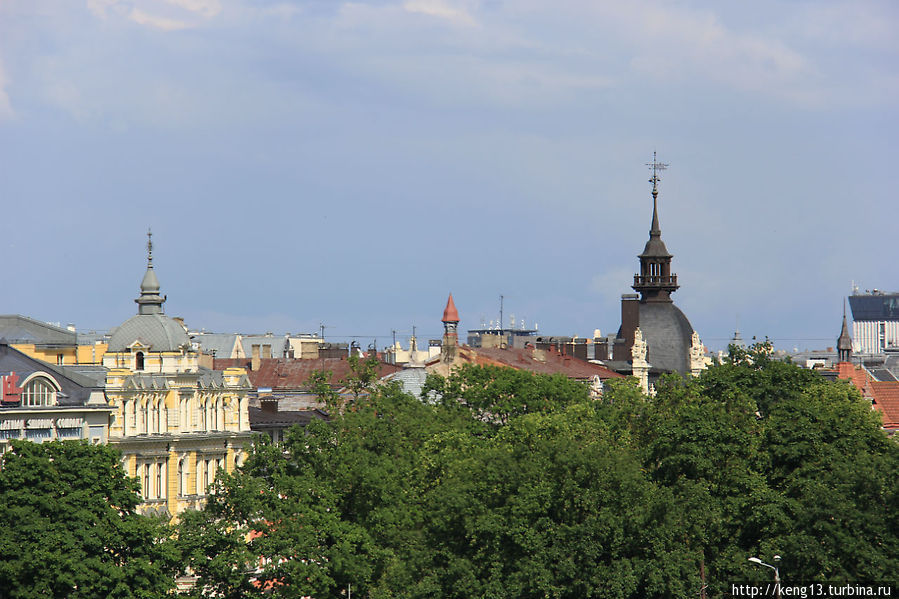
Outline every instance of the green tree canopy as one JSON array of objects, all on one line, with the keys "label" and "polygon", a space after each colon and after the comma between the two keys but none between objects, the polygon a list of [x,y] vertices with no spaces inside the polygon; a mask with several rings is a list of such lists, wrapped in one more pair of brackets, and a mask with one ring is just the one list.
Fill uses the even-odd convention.
[{"label": "green tree canopy", "polygon": [[137,482],[125,476],[118,452],[108,446],[90,445],[85,442],[69,441],[38,444],[22,441],[12,441],[10,450],[2,456],[0,467],[0,596],[15,599],[38,597],[83,598],[159,598],[167,595],[179,566],[177,556],[167,539],[168,529],[162,522],[134,512],[140,500]]},{"label": "green tree canopy", "polygon": [[695,378],[663,377],[653,398],[643,396],[633,379],[611,382],[600,400],[593,400],[582,383],[501,368],[466,366],[447,377],[429,377],[421,399],[403,394],[397,386],[368,387],[331,419],[293,430],[282,446],[259,444],[241,472],[220,479],[218,491],[202,513],[186,519],[181,535],[209,596],[244,597],[259,591],[252,581],[267,580],[275,596],[339,597],[351,583],[354,595],[376,598],[696,597],[704,585],[708,596],[722,596],[731,581],[764,580],[771,574],[746,562],[748,557],[782,555],[781,572],[785,580],[890,580],[899,565],[899,446],[882,431],[868,403],[845,383],[831,383],[812,372],[772,359],[767,345],[733,354]]}]

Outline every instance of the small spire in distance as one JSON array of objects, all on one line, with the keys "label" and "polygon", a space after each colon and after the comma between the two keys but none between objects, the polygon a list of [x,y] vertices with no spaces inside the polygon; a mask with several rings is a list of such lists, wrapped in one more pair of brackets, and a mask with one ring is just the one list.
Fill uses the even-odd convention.
[{"label": "small spire in distance", "polygon": [[450,322],[459,323],[459,315],[454,302],[453,298],[452,293],[450,293],[448,299],[442,318],[442,322],[446,323]]}]

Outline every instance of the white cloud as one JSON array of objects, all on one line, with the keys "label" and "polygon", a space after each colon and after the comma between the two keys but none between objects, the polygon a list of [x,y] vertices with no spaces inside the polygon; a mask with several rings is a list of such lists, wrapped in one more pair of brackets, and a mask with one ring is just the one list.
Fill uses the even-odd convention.
[{"label": "white cloud", "polygon": [[139,24],[144,25],[165,31],[172,31],[185,29],[191,26],[187,23],[180,20],[156,16],[147,13],[139,9],[135,8],[129,13],[129,19]]},{"label": "white cloud", "polygon": [[222,6],[220,0],[164,0],[168,3],[209,18],[216,16],[222,11]]},{"label": "white cloud", "polygon": [[457,25],[472,26],[477,24],[477,22],[467,9],[454,6],[443,0],[407,0],[402,6],[407,12],[421,14],[437,18],[446,20]]}]

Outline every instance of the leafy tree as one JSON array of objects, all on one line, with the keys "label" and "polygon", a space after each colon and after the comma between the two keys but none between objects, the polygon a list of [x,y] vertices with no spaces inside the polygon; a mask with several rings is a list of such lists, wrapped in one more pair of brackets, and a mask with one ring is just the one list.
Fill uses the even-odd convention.
[{"label": "leafy tree", "polygon": [[190,567],[198,578],[191,594],[231,599],[258,597],[262,591],[273,597],[330,597],[348,584],[366,581],[371,574],[365,554],[370,551],[368,536],[363,529],[341,518],[336,508],[334,496],[327,484],[294,468],[278,449],[260,438],[245,469],[231,474],[221,473],[202,511],[184,513],[179,529],[178,541]]},{"label": "leafy tree", "polygon": [[527,371],[495,366],[478,366],[466,364],[458,368],[447,378],[431,374],[427,379],[423,389],[423,395],[433,393],[440,397],[443,404],[449,406],[461,405],[467,407],[478,420],[499,425],[505,424],[511,419],[524,414],[556,410],[571,404],[587,402],[590,398],[588,386],[561,375],[535,375]]},{"label": "leafy tree", "polygon": [[868,405],[849,387],[772,358],[767,345],[734,352],[698,377],[664,377],[652,399],[643,395],[633,379],[610,382],[601,401],[591,400],[584,384],[495,367],[463,367],[447,377],[428,377],[423,400],[401,393],[396,385],[368,387],[329,421],[314,421],[303,431],[293,430],[280,448],[259,444],[241,472],[221,479],[219,490],[204,512],[186,519],[180,536],[203,583],[197,592],[239,598],[258,591],[260,580],[276,596],[336,596],[350,583],[355,594],[372,598],[479,597],[695,597],[705,584],[707,596],[721,596],[734,580],[762,580],[769,574],[747,563],[747,556],[782,554],[782,574],[786,580],[885,580],[899,567],[899,446],[882,432]]},{"label": "leafy tree", "polygon": [[110,447],[70,441],[39,444],[12,440],[11,450],[3,455],[0,467],[0,596],[12,599],[39,597],[92,598],[96,597],[129,598],[164,597],[173,586],[178,563],[177,553],[167,540],[168,530],[160,521],[136,514],[135,509],[140,500],[137,481],[126,476],[120,464],[120,454]]}]

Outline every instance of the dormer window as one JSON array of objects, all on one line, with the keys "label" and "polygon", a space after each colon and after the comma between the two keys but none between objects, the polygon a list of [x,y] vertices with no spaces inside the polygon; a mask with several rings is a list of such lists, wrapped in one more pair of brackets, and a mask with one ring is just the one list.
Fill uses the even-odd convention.
[{"label": "dormer window", "polygon": [[145,368],[145,360],[143,351],[137,351],[135,358],[135,371],[143,371]]},{"label": "dormer window", "polygon": [[24,385],[22,395],[22,406],[50,406],[56,404],[56,395],[59,390],[53,382],[47,378],[39,376],[33,378]]}]

